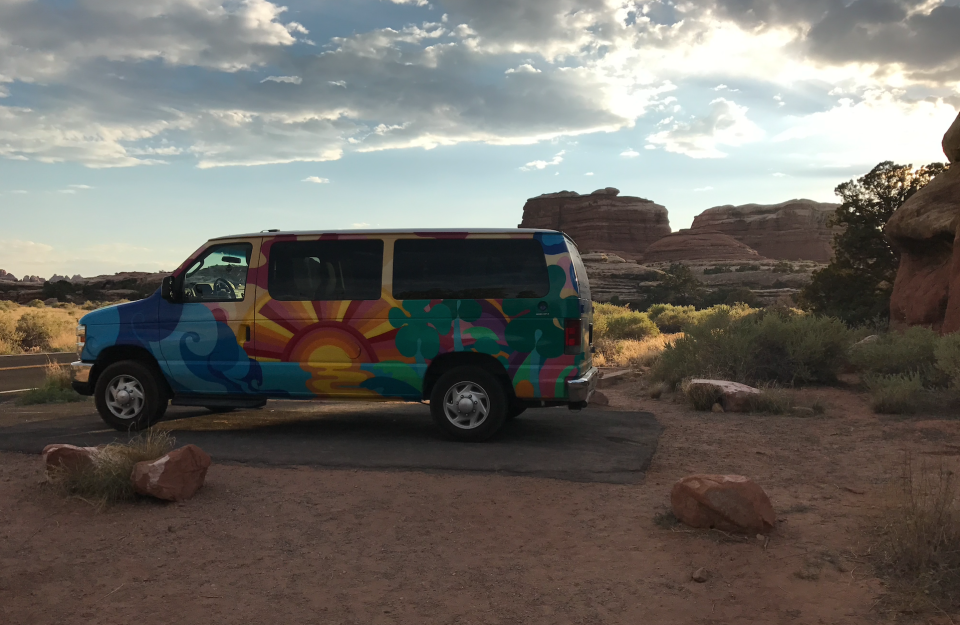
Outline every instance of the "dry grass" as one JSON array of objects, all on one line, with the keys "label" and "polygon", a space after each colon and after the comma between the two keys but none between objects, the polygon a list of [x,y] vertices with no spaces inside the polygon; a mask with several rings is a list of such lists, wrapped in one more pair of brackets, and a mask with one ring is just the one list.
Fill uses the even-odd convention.
[{"label": "dry grass", "polygon": [[59,352],[73,351],[76,347],[76,323],[84,311],[77,306],[68,306],[52,308],[19,305],[4,301],[4,306],[0,307],[0,354],[18,354],[26,352],[48,351]]},{"label": "dry grass", "polygon": [[929,608],[949,612],[960,608],[960,492],[954,471],[940,463],[934,465],[907,458],[904,463],[902,474],[881,517],[881,542],[873,553],[879,571],[893,581],[892,588],[898,609],[909,612],[918,612]]},{"label": "dry grass", "polygon": [[42,385],[25,393],[18,398],[17,402],[21,405],[29,405],[53,403],[64,403],[82,401],[83,397],[74,391],[71,384],[72,380],[70,372],[67,366],[49,360],[46,366],[46,376]]},{"label": "dry grass", "polygon": [[133,468],[138,462],[156,460],[172,450],[176,440],[163,430],[150,429],[126,443],[113,443],[99,447],[93,465],[71,470],[62,467],[51,471],[49,475],[50,481],[66,495],[78,497],[101,508],[113,503],[132,500],[136,496],[131,479]]},{"label": "dry grass", "polygon": [[596,342],[597,352],[594,356],[594,365],[599,366],[612,366],[636,368],[643,367],[649,367],[659,356],[666,346],[671,344],[684,335],[681,334],[651,336],[642,340],[612,340],[602,339]]}]

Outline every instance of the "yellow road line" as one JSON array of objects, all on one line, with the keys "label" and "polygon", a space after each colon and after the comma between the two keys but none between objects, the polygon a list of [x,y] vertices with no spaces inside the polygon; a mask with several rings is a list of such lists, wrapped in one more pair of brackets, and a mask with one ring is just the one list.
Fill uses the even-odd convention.
[{"label": "yellow road line", "polygon": [[47,364],[41,364],[37,365],[30,365],[10,367],[6,367],[0,368],[0,372],[5,371],[21,370],[25,369],[44,368],[48,366]]}]

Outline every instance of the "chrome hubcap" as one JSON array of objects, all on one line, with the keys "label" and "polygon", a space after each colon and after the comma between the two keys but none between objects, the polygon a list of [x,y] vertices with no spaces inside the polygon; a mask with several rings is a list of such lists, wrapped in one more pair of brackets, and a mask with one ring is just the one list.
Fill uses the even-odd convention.
[{"label": "chrome hubcap", "polygon": [[449,422],[461,429],[469,430],[480,426],[487,418],[490,408],[490,401],[488,395],[481,386],[472,382],[461,382],[453,386],[447,391],[444,401],[444,413]]},{"label": "chrome hubcap", "polygon": [[138,416],[143,408],[145,394],[141,383],[134,377],[127,375],[122,375],[114,378],[107,386],[106,405],[113,415],[121,419],[132,419]]}]

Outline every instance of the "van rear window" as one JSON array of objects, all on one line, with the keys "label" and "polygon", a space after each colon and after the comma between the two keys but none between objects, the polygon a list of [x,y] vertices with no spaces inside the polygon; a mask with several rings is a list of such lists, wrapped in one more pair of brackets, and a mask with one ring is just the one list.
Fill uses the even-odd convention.
[{"label": "van rear window", "polygon": [[393,294],[396,299],[486,299],[541,298],[549,293],[550,283],[542,245],[534,239],[400,239],[395,242],[394,261]]},{"label": "van rear window", "polygon": [[375,239],[366,240],[306,241],[290,241],[274,243],[270,249],[268,291],[274,300],[288,301],[378,300],[381,296],[383,257],[383,241]]}]

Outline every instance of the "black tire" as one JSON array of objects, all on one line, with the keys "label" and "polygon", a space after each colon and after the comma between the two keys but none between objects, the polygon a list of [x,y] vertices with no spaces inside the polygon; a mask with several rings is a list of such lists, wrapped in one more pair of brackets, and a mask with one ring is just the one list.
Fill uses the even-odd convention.
[{"label": "black tire", "polygon": [[[508,397],[502,382],[484,370],[470,365],[452,369],[441,376],[434,385],[430,398],[430,408],[434,421],[450,438],[461,441],[476,442],[487,440],[499,430],[507,418]],[[474,410],[470,412],[459,412],[459,404],[451,409],[451,413],[462,423],[456,424],[452,418],[448,418],[445,400],[448,394],[459,387],[465,391],[466,399],[474,403]],[[482,417],[482,412],[485,407],[486,415]],[[477,422],[471,425],[470,421]]]},{"label": "black tire", "polygon": [[[96,407],[105,423],[120,431],[139,431],[149,427],[161,419],[166,410],[169,399],[159,377],[161,374],[153,368],[141,362],[129,360],[115,363],[106,368],[98,377],[94,393]],[[120,391],[126,391],[132,403],[124,404],[116,396],[118,386]],[[142,393],[142,401],[137,402],[136,391]]]},{"label": "black tire", "polygon": [[528,407],[518,401],[514,401],[508,406],[507,416],[507,420],[512,420],[516,418],[524,412]]}]

